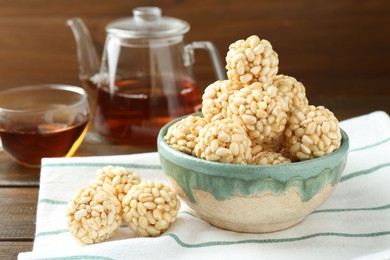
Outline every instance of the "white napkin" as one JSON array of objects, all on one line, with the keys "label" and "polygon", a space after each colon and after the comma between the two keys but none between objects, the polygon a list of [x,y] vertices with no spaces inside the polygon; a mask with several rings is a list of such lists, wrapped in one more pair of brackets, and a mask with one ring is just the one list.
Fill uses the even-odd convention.
[{"label": "white napkin", "polygon": [[113,238],[99,244],[84,246],[74,239],[68,231],[64,215],[67,202],[81,187],[89,183],[94,178],[96,169],[109,164],[128,167],[145,179],[152,179],[165,182],[165,178],[161,170],[157,153],[116,156],[43,159],[37,214],[36,235],[32,252],[18,254],[20,259],[196,259],[279,259],[283,258],[294,259],[349,259],[359,257],[366,259],[390,259],[390,117],[384,112],[380,111],[341,122],[342,127],[350,137],[350,149],[346,168],[335,191],[322,207],[311,214],[301,223],[284,231],[261,234],[251,234],[231,232],[214,227],[202,220],[183,202],[177,219],[164,235],[156,238],[136,238],[130,229],[123,225]]}]

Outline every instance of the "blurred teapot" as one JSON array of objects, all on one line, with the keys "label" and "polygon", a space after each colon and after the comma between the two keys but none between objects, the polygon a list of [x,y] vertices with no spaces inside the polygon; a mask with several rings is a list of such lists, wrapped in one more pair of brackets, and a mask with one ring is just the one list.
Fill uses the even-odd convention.
[{"label": "blurred teapot", "polygon": [[158,132],[163,125],[175,118],[201,110],[201,94],[198,86],[193,77],[192,68],[194,61],[194,49],[204,49],[209,52],[218,80],[225,79],[226,75],[216,48],[211,42],[203,41],[187,44],[183,42],[184,34],[189,31],[190,27],[188,23],[182,20],[170,17],[161,16],[161,9],[157,7],[138,7],[133,10],[133,17],[120,19],[109,23],[106,27],[107,36],[101,62],[99,63],[97,52],[87,28],[80,18],[69,19],[67,23],[71,28],[76,41],[79,67],[79,76],[90,97],[91,107],[94,107],[93,126],[94,130],[110,143],[140,146],[155,146]]}]

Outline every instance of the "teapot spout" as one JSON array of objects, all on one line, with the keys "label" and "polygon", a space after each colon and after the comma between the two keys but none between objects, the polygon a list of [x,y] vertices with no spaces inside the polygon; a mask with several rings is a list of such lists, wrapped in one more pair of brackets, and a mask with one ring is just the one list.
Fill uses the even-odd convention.
[{"label": "teapot spout", "polygon": [[79,67],[79,77],[81,81],[86,81],[90,79],[94,75],[98,73],[99,69],[99,61],[96,49],[93,42],[90,34],[86,26],[80,18],[76,17],[67,20],[67,24],[71,29],[73,33],[76,42],[77,52],[77,56]]}]

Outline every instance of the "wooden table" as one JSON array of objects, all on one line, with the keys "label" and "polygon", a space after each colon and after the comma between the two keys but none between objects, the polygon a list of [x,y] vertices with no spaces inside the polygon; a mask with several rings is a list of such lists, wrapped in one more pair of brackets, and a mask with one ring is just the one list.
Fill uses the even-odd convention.
[{"label": "wooden table", "polygon": [[[75,0],[59,1],[39,0],[30,1],[20,0],[8,1],[0,0],[0,89],[48,82],[79,85],[77,57],[73,35],[65,24],[67,19],[74,16],[82,17],[87,24],[100,54],[103,48],[106,36],[105,27],[108,22],[132,15],[131,10],[138,6],[156,5],[162,8],[163,14],[185,20],[191,25],[191,29],[186,35],[186,42],[205,40],[213,42],[224,59],[231,42],[255,34],[270,41],[280,57],[279,73],[295,77],[305,85],[310,102],[316,105],[322,104],[331,109],[340,120],[379,110],[383,110],[390,114],[390,37],[388,31],[390,24],[390,1],[384,0],[371,1],[367,0],[357,2],[352,0],[336,1],[310,1],[306,0],[284,1],[263,0],[231,1],[209,0],[210,1],[180,0],[150,1],[146,0],[133,1],[125,0],[99,1],[89,0],[79,1]],[[27,169],[19,166],[11,161],[4,153],[0,151],[0,259],[15,259],[18,252],[32,250],[35,228],[36,207],[39,189],[39,170]],[[197,50],[194,72],[200,87],[204,88],[216,79],[207,54]],[[137,153],[139,149],[117,146],[82,144],[76,156],[122,154]]]},{"label": "wooden table", "polygon": [[[13,162],[4,152],[0,152],[0,255],[0,259],[16,259],[18,252],[31,251],[33,243],[35,232],[36,209],[39,190],[39,169],[30,169],[22,167]],[[373,100],[368,97],[365,102],[359,102],[351,100],[342,100],[334,99],[331,104],[332,110],[340,120],[367,113],[377,110],[385,110],[388,114],[390,111],[390,96],[386,96],[379,100]],[[104,155],[127,154],[152,151],[155,149],[149,148],[139,148],[124,146],[101,144],[93,144],[83,143],[79,150],[77,151],[76,156],[95,156]]]}]

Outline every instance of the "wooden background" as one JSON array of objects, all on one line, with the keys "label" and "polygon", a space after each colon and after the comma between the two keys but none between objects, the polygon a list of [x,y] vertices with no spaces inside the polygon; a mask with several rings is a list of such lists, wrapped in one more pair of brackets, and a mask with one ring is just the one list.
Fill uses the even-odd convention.
[{"label": "wooden background", "polygon": [[[339,120],[378,110],[384,110],[390,114],[390,0],[241,0],[162,0],[158,1],[144,0],[136,1],[126,0],[0,0],[0,89],[23,85],[42,83],[59,83],[79,85],[75,44],[70,30],[65,24],[67,19],[74,16],[81,16],[89,27],[99,49],[101,50],[105,37],[104,27],[109,21],[131,15],[133,7],[152,5],[162,7],[164,15],[178,17],[191,23],[191,30],[186,36],[186,41],[207,40],[214,42],[224,58],[230,44],[239,39],[255,34],[270,41],[280,57],[280,73],[294,76],[306,86],[308,96],[312,104],[322,104],[334,111]],[[0,158],[0,209],[2,213],[0,220],[0,259],[15,259],[19,251],[31,250],[35,231],[35,219],[39,182],[39,170],[26,170],[12,163],[3,153]],[[204,87],[215,80],[207,55],[199,50],[197,56],[196,75],[201,86]],[[107,154],[107,149],[94,149],[95,153]]]},{"label": "wooden background", "polygon": [[[0,0],[0,88],[39,83],[62,83],[79,85],[75,44],[70,29],[65,25],[66,19],[75,16],[82,17],[90,29],[97,46],[101,50],[105,37],[104,27],[109,21],[132,15],[133,7],[152,5],[162,7],[164,15],[177,17],[190,22],[191,30],[186,36],[186,41],[207,40],[214,42],[224,58],[228,49],[229,44],[239,39],[255,34],[271,42],[280,59],[280,73],[294,76],[306,86],[308,96],[312,104],[323,104],[335,112],[341,119],[377,110],[390,111],[390,1],[386,0],[284,0],[209,0],[205,1],[185,0],[136,1],[124,0],[11,0]],[[197,51],[195,72],[201,87],[205,87],[215,79],[208,57],[203,51]]]}]

